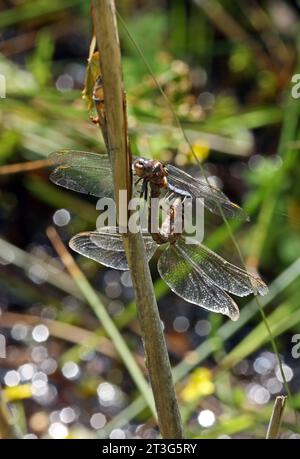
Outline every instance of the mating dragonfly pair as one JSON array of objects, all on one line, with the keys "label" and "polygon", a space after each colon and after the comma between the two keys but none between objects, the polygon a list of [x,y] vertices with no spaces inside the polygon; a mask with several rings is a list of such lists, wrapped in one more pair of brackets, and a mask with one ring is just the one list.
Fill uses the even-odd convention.
[{"label": "mating dragonfly pair", "polygon": [[[242,297],[252,293],[264,295],[268,289],[261,279],[230,263],[200,243],[186,244],[180,234],[158,235],[142,232],[148,260],[152,257],[160,245],[168,243],[167,247],[160,255],[158,261],[158,272],[174,293],[187,301],[210,311],[227,315],[233,320],[237,320],[239,316],[238,306],[228,293]],[[150,197],[157,197],[165,190],[182,200],[188,197],[193,200],[202,199],[206,208],[213,213],[228,217],[247,218],[243,210],[227,198],[225,194],[203,179],[197,179],[171,165],[165,165],[159,161],[139,158],[133,162],[133,173],[138,178],[134,186],[135,192],[139,191],[146,199],[150,190]],[[74,191],[99,197],[113,197],[113,181],[110,162],[108,156],[89,152],[62,150],[51,154],[49,158],[57,166],[49,178],[56,184]],[[121,270],[129,270],[124,251],[122,237],[117,228],[105,227],[98,230],[78,234],[70,240],[70,247],[77,252],[106,266]],[[141,190],[137,187],[142,182]]]}]

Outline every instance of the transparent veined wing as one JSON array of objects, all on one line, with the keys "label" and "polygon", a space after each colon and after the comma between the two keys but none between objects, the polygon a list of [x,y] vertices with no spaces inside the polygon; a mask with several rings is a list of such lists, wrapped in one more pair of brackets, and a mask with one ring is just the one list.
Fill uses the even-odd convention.
[{"label": "transparent veined wing", "polygon": [[265,283],[258,277],[252,275],[246,271],[230,263],[200,243],[194,244],[185,244],[184,239],[180,239],[176,244],[178,249],[183,256],[188,259],[191,265],[202,273],[203,272],[220,288],[238,296],[245,296],[254,293],[258,293],[262,295],[266,294],[268,289]]},{"label": "transparent veined wing", "polygon": [[[90,233],[91,240],[99,247],[106,250],[120,251],[124,251],[124,248],[122,239],[122,235],[118,232],[118,228],[106,226]],[[147,255],[151,258],[155,252],[158,246],[149,233],[143,232],[142,234],[145,247]]]},{"label": "transparent veined wing", "polygon": [[50,179],[56,184],[70,190],[99,197],[113,197],[113,183],[110,162],[107,155],[100,154],[89,152],[70,150],[61,150],[50,154],[49,159],[57,166],[50,175]]},{"label": "transparent veined wing", "polygon": [[[82,255],[108,267],[121,270],[129,270],[123,246],[122,237],[119,233],[115,232],[115,233],[107,231],[107,228],[103,228],[99,231],[95,231],[80,233],[76,235],[70,240],[69,245],[73,250]],[[146,251],[147,259],[149,262],[158,247],[149,235],[145,235],[143,238]]]},{"label": "transparent veined wing", "polygon": [[[222,216],[222,212],[223,212],[226,217],[234,217],[247,220],[248,217],[244,210],[236,204],[231,202],[228,198],[222,191],[210,184],[204,179],[197,179],[173,166],[168,164],[167,166],[168,174],[168,181],[171,187],[176,193],[176,189],[182,190],[187,193],[189,193],[192,198],[200,198],[204,199],[204,206],[208,208],[211,212]],[[223,210],[220,213],[220,207]]]},{"label": "transparent veined wing", "polygon": [[229,295],[216,285],[213,282],[204,272],[200,274],[178,250],[175,245],[170,245],[161,255],[158,262],[158,270],[160,275],[174,293],[191,303],[213,312],[226,315],[236,322],[239,316],[239,311],[238,307],[234,301]]},{"label": "transparent veined wing", "polygon": [[123,270],[128,270],[128,266],[126,258],[125,252],[120,251],[106,250],[101,248],[94,243],[91,238],[91,232],[87,232],[83,233],[80,233],[76,235],[69,241],[69,245],[74,251],[103,265],[109,267],[116,269]]}]

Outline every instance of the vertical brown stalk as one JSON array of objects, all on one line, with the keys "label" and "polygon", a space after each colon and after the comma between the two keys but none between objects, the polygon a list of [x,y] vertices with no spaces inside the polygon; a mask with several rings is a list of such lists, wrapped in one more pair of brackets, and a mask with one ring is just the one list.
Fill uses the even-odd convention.
[{"label": "vertical brown stalk", "polygon": [[[123,240],[132,278],[146,357],[146,361],[155,402],[160,430],[163,438],[182,438],[183,434],[179,410],[173,383],[170,364],[158,310],[144,245],[141,234],[125,234]],[[101,58],[101,67],[104,91],[108,141],[114,180],[114,187],[117,209],[118,211],[118,198],[120,190],[126,190],[129,198],[131,197],[131,170],[130,157],[127,143],[126,120],[124,105],[121,60],[114,1],[110,0],[93,0],[94,29]]]}]

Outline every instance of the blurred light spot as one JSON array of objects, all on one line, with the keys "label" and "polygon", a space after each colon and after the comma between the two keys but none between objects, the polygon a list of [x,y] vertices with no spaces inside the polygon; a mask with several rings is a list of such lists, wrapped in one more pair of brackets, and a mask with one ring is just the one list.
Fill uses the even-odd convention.
[{"label": "blurred light spot", "polygon": [[107,307],[110,314],[115,316],[121,314],[124,309],[124,305],[121,301],[117,300],[112,300]]},{"label": "blurred light spot", "polygon": [[206,84],[207,80],[207,73],[204,68],[198,67],[189,70],[191,81],[192,81],[192,85],[198,87],[203,86]]},{"label": "blurred light spot", "polygon": [[[288,382],[292,380],[293,376],[294,376],[293,371],[289,366],[284,364],[283,366],[282,364],[282,368],[286,381]],[[275,373],[278,380],[282,383],[284,382],[282,376],[279,365],[276,368]]]},{"label": "blurred light spot", "polygon": [[173,322],[173,327],[178,333],[186,332],[189,327],[190,323],[188,319],[184,316],[177,316]]},{"label": "blurred light spot", "polygon": [[143,434],[143,438],[149,439],[153,439],[157,438],[157,431],[154,430],[156,429],[153,429],[149,428],[145,430]]},{"label": "blurred light spot", "polygon": [[109,436],[110,439],[125,439],[126,437],[125,432],[123,430],[119,429],[116,429],[112,430],[112,431]]},{"label": "blurred light spot", "polygon": [[76,418],[76,414],[74,409],[71,407],[66,407],[62,409],[59,416],[61,421],[64,423],[70,423],[74,422]]},{"label": "blurred light spot", "polygon": [[120,274],[118,271],[111,269],[104,274],[104,282],[107,284],[113,282],[119,282],[120,278]]},{"label": "blurred light spot", "polygon": [[231,439],[231,437],[230,436],[226,434],[223,434],[217,437],[219,439]]},{"label": "blurred light spot", "polygon": [[196,323],[195,328],[195,332],[200,336],[206,336],[210,333],[211,329],[211,326],[209,321],[205,320],[200,320]]},{"label": "blurred light spot", "polygon": [[132,281],[131,276],[129,271],[126,271],[121,274],[121,282],[124,286],[125,287],[132,287]]},{"label": "blurred light spot", "polygon": [[247,165],[245,163],[239,162],[234,162],[230,167],[230,176],[231,174],[234,178],[241,179],[245,173],[247,169]]},{"label": "blurred light spot", "polygon": [[42,372],[38,372],[33,376],[32,381],[32,393],[37,396],[41,396],[46,394],[47,393],[48,385],[48,379],[46,374]]},{"label": "blurred light spot", "polygon": [[40,325],[35,326],[32,332],[32,336],[35,341],[38,342],[43,342],[47,340],[49,336],[49,332],[48,328],[44,325],[42,324],[38,324]]},{"label": "blurred light spot", "polygon": [[72,76],[66,73],[64,74],[62,74],[57,78],[56,83],[56,89],[62,92],[70,91],[74,86],[74,81]]},{"label": "blurred light spot", "polygon": [[260,374],[265,375],[269,373],[272,370],[273,366],[272,361],[266,357],[265,356],[261,356],[256,359],[253,365],[255,371]]},{"label": "blurred light spot", "polygon": [[263,357],[266,357],[271,363],[272,361],[273,369],[276,366],[277,362],[277,358],[275,354],[269,351],[265,351],[261,353],[262,358]]},{"label": "blurred light spot", "polygon": [[20,374],[15,370],[10,370],[5,374],[4,381],[7,386],[12,387],[16,386],[19,384],[21,377],[20,379]]},{"label": "blurred light spot", "polygon": [[67,437],[68,435],[68,429],[65,425],[58,422],[51,424],[48,430],[50,436],[55,439],[62,439]]},{"label": "blurred light spot", "polygon": [[121,285],[117,282],[111,282],[106,286],[105,291],[106,295],[110,298],[117,298],[121,295],[122,291]]},{"label": "blurred light spot", "polygon": [[85,79],[85,75],[86,71],[85,66],[77,63],[72,63],[66,67],[67,73],[71,75],[74,79],[75,81],[81,85],[84,84]]},{"label": "blurred light spot", "polygon": [[40,389],[36,390],[36,394],[34,394],[34,398],[36,402],[42,405],[49,405],[53,403],[57,397],[57,389],[52,385],[48,384],[43,387],[40,387]]},{"label": "blurred light spot", "polygon": [[12,328],[11,333],[12,338],[16,340],[17,341],[25,340],[27,336],[28,330],[28,326],[25,325],[20,323],[16,323]]},{"label": "blurred light spot", "polygon": [[97,393],[99,398],[101,402],[113,402],[116,396],[116,391],[113,385],[112,385],[108,383],[102,383],[98,386]]},{"label": "blurred light spot", "polygon": [[43,411],[38,411],[31,416],[29,420],[29,425],[32,430],[36,432],[41,432],[45,431],[48,427],[49,423],[49,418],[47,413]]},{"label": "blurred light spot", "polygon": [[41,312],[41,318],[44,319],[50,319],[54,320],[56,318],[57,314],[55,308],[51,306],[44,306]]},{"label": "blurred light spot", "polygon": [[26,364],[21,365],[18,370],[21,376],[22,381],[26,381],[31,380],[34,375],[36,371],[36,367],[35,365],[30,363],[26,363]]},{"label": "blurred light spot", "polygon": [[93,414],[90,420],[90,424],[92,428],[96,429],[94,430],[100,429],[104,427],[106,423],[106,416],[101,413],[97,413]]},{"label": "blurred light spot", "polygon": [[52,411],[49,416],[50,422],[52,424],[58,422],[60,422],[60,411],[56,410],[54,411]]},{"label": "blurred light spot", "polygon": [[182,166],[186,165],[187,161],[187,157],[186,154],[182,153],[178,153],[175,158],[175,162],[177,164],[175,165]]},{"label": "blurred light spot", "polygon": [[75,312],[78,311],[79,307],[79,301],[75,298],[71,296],[67,295],[69,296],[65,296],[62,300],[62,303],[64,307],[65,308],[69,311]]},{"label": "blurred light spot", "polygon": [[62,370],[63,375],[68,379],[72,380],[78,378],[80,374],[80,369],[78,365],[74,362],[70,361],[72,362],[67,362],[63,365]]},{"label": "blurred light spot", "polygon": [[189,67],[185,62],[178,59],[171,62],[171,69],[176,73],[180,75],[186,75],[189,71]]},{"label": "blurred light spot", "polygon": [[10,264],[13,263],[13,262],[15,258],[14,252],[9,247],[5,247],[1,246],[0,263],[0,264],[5,266]]},{"label": "blurred light spot", "polygon": [[40,384],[40,382],[46,383],[48,382],[48,378],[46,374],[40,371],[36,373],[35,373],[32,379],[33,383],[36,382],[38,383],[36,384]]},{"label": "blurred light spot", "polygon": [[261,165],[262,161],[264,161],[264,157],[261,155],[254,155],[252,156],[251,156],[248,162],[248,167],[249,165],[250,170],[255,171],[255,169]]},{"label": "blurred light spot", "polygon": [[57,369],[57,362],[52,358],[48,358],[41,363],[40,367],[42,371],[48,375],[53,374]]},{"label": "blurred light spot", "polygon": [[71,216],[69,211],[65,209],[60,209],[56,211],[53,216],[53,221],[55,224],[56,225],[61,227],[66,225],[69,224],[70,220],[71,220]]},{"label": "blurred light spot", "polygon": [[289,438],[290,439],[300,439],[300,434],[294,433],[290,435]]},{"label": "blurred light spot", "polygon": [[272,155],[272,158],[274,169],[278,169],[282,166],[283,162],[282,158],[278,155],[274,155],[273,157]]},{"label": "blurred light spot", "polygon": [[33,282],[37,284],[41,284],[47,280],[48,276],[47,272],[41,265],[36,263],[29,267],[28,272],[28,276],[32,281]]},{"label": "blurred light spot", "polygon": [[270,399],[270,394],[268,390],[262,386],[258,384],[251,384],[248,389],[247,394],[248,399],[251,401],[260,405],[267,404]]},{"label": "blurred light spot", "polygon": [[201,426],[205,427],[209,427],[213,425],[215,422],[215,414],[210,410],[206,409],[201,411],[198,416],[198,422]]},{"label": "blurred light spot", "polygon": [[32,433],[29,433],[25,435],[21,438],[26,439],[38,439],[37,435],[36,435]]},{"label": "blurred light spot", "polygon": [[83,349],[80,353],[80,358],[81,360],[86,362],[90,362],[94,360],[96,356],[96,352],[93,350],[88,351],[85,349]]},{"label": "blurred light spot", "polygon": [[271,394],[275,394],[281,392],[283,386],[281,382],[276,378],[271,378],[266,381],[265,386],[267,389]]},{"label": "blurred light spot", "polygon": [[215,102],[215,98],[213,94],[209,92],[204,92],[198,95],[198,102],[204,109],[208,109],[212,108]]},{"label": "blurred light spot", "polygon": [[32,349],[31,354],[32,360],[36,363],[40,363],[48,357],[48,352],[46,347],[42,346],[36,346]]}]

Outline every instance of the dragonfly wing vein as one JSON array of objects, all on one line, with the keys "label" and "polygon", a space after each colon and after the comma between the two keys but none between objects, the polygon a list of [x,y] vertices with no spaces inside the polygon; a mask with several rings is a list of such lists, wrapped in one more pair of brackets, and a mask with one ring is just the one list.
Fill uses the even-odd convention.
[{"label": "dragonfly wing vein", "polygon": [[49,159],[57,166],[51,174],[50,179],[56,184],[73,191],[92,195],[98,197],[113,197],[113,183],[109,158],[105,155],[89,152],[69,150],[63,150],[51,153]]},{"label": "dragonfly wing vein", "polygon": [[246,296],[252,293],[258,293],[262,295],[266,294],[268,289],[264,282],[258,277],[252,275],[246,271],[228,262],[223,258],[212,251],[200,243],[194,244],[184,244],[184,240],[179,240],[177,244],[178,248],[182,251],[196,270],[200,270],[206,274],[220,288],[238,296]]},{"label": "dragonfly wing vein", "polygon": [[229,295],[213,283],[209,277],[204,273],[200,274],[180,252],[174,246],[170,245],[161,255],[158,262],[158,270],[160,275],[174,293],[189,302],[211,311],[229,316],[233,320],[237,320],[239,316],[239,310],[237,305]]},{"label": "dragonfly wing vein", "polygon": [[[112,227],[106,227],[99,230],[100,231],[95,231],[80,233],[75,236],[70,240],[69,244],[72,249],[78,253],[108,267],[121,270],[129,270],[125,252],[124,250],[122,236]],[[157,249],[157,245],[153,240],[149,234],[143,234],[143,238],[146,252],[147,259],[149,262]]]},{"label": "dragonfly wing vein", "polygon": [[105,250],[94,243],[90,236],[90,232],[85,233],[80,233],[76,235],[70,240],[69,245],[74,251],[103,265],[112,268],[122,270],[129,270],[128,266],[125,253],[124,251]]},{"label": "dragonfly wing vein", "polygon": [[246,219],[248,218],[243,209],[236,204],[231,202],[223,192],[214,186],[207,183],[205,179],[196,179],[185,172],[178,169],[174,166],[168,164],[167,168],[168,172],[168,181],[172,188],[174,189],[178,188],[189,194],[194,198],[204,199],[204,206],[210,210],[211,212],[222,216],[222,212],[226,217],[234,217],[242,219]]}]

